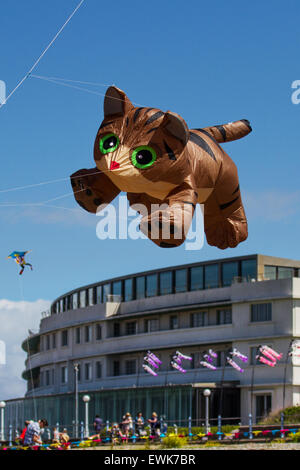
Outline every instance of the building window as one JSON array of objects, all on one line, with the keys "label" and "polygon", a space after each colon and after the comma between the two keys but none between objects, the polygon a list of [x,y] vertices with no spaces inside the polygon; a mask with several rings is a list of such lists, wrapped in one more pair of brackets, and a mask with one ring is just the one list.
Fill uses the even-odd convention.
[{"label": "building window", "polygon": [[222,280],[223,286],[229,286],[231,285],[233,280],[238,277],[238,262],[228,262],[222,264]]},{"label": "building window", "polygon": [[102,302],[102,287],[101,285],[96,287],[96,302],[97,304],[101,304]]},{"label": "building window", "polygon": [[120,335],[120,323],[117,323],[117,322],[113,324],[113,336],[115,337],[119,337]]},{"label": "building window", "polygon": [[61,382],[62,384],[66,384],[67,382],[67,368],[66,366],[62,366],[61,369]]},{"label": "building window", "polygon": [[196,353],[192,353],[188,355],[192,358],[192,361],[190,361],[190,369],[194,369],[196,366]]},{"label": "building window", "polygon": [[217,311],[217,323],[218,325],[227,324],[231,324],[232,322],[232,310],[230,309],[223,309]]},{"label": "building window", "polygon": [[211,265],[206,265],[205,268],[205,289],[214,288],[218,287],[219,285],[219,268],[218,264],[213,264]]},{"label": "building window", "polygon": [[178,329],[179,325],[178,324],[178,316],[176,315],[172,315],[170,318],[170,328],[171,330],[176,329]]},{"label": "building window", "polygon": [[160,294],[162,295],[166,295],[172,293],[172,271],[169,271],[165,272],[161,272],[160,275]]},{"label": "building window", "polygon": [[257,360],[257,356],[259,352],[259,347],[257,346],[250,348],[250,363],[251,365],[262,364]]},{"label": "building window", "polygon": [[151,332],[158,331],[159,329],[159,319],[146,319],[145,322],[145,332],[149,333]]},{"label": "building window", "polygon": [[202,327],[207,325],[207,320],[208,315],[207,312],[199,312],[191,314],[191,327]]},{"label": "building window", "polygon": [[136,322],[127,322],[125,327],[126,335],[132,335],[136,334],[136,326],[137,326]]},{"label": "building window", "polygon": [[94,304],[94,288],[89,288],[88,291],[88,304],[89,306],[93,306]]},{"label": "building window", "polygon": [[256,395],[256,420],[257,422],[267,417],[267,415],[271,412],[272,408],[272,398],[271,394],[266,394],[262,395]]},{"label": "building window", "polygon": [[107,284],[103,285],[103,301],[104,303],[107,302],[107,298],[111,293],[111,284]]},{"label": "building window", "polygon": [[136,299],[141,299],[145,297],[145,277],[143,276],[141,277],[137,277],[136,280]]},{"label": "building window", "polygon": [[256,322],[271,321],[272,319],[272,304],[270,303],[264,303],[260,304],[251,304],[251,322]]},{"label": "building window", "polygon": [[230,366],[227,361],[227,357],[231,357],[229,355],[229,350],[227,349],[222,351],[217,351],[217,355],[216,362],[214,365],[219,368],[225,366],[223,365],[230,367]]},{"label": "building window", "polygon": [[92,367],[91,363],[85,363],[85,380],[87,381],[92,380]]},{"label": "building window", "polygon": [[99,379],[102,377],[102,363],[99,361],[97,361],[96,364],[96,378]]},{"label": "building window", "polygon": [[64,301],[65,299],[64,298],[60,300],[60,312],[64,312]]},{"label": "building window", "polygon": [[190,271],[191,279],[191,283],[190,287],[191,291],[198,290],[202,290],[203,288],[203,266],[199,266],[197,267],[192,267]]},{"label": "building window", "polygon": [[136,361],[134,360],[129,360],[125,361],[125,374],[127,375],[131,375],[136,373]]},{"label": "building window", "polygon": [[264,269],[264,279],[269,280],[275,280],[277,276],[276,275],[276,266],[266,266],[265,264]]},{"label": "building window", "polygon": [[121,297],[122,295],[122,281],[115,281],[114,283],[113,281],[112,287],[113,291],[113,295],[117,295]]},{"label": "building window", "polygon": [[78,381],[81,381],[81,366],[82,365],[78,364]]},{"label": "building window", "polygon": [[124,294],[125,302],[133,300],[133,282],[132,278],[128,278],[130,279],[125,279],[124,284]]},{"label": "building window", "polygon": [[75,331],[75,338],[76,344],[80,344],[81,340],[81,331],[80,327],[77,327]]},{"label": "building window", "polygon": [[97,341],[102,339],[102,328],[100,324],[97,324],[96,327],[96,339]]},{"label": "building window", "polygon": [[80,299],[80,308],[85,308],[86,306],[86,291],[84,290],[85,291],[80,291],[80,295],[79,293]]},{"label": "building window", "polygon": [[278,279],[288,278],[292,278],[294,275],[294,269],[289,267],[278,267]]},{"label": "building window", "polygon": [[250,259],[248,260],[242,260],[241,265],[241,272],[242,278],[247,279],[245,280],[250,281],[252,279],[256,279],[257,277],[257,264],[256,259]]},{"label": "building window", "polygon": [[50,372],[51,371],[47,370],[45,372],[45,386],[49,386],[50,384]]},{"label": "building window", "polygon": [[72,294],[72,307],[75,311],[78,307],[78,292],[76,292]]},{"label": "building window", "polygon": [[46,350],[49,350],[50,348],[50,335],[47,335],[46,338]]},{"label": "building window", "polygon": [[120,362],[118,361],[113,361],[113,376],[119,376],[120,374]]},{"label": "building window", "polygon": [[68,346],[68,330],[63,330],[61,333],[61,346],[63,347]]},{"label": "building window", "polygon": [[52,336],[52,348],[55,349],[56,347],[56,333],[53,333]]},{"label": "building window", "polygon": [[91,342],[92,340],[92,329],[91,325],[87,325],[86,327],[85,325],[85,340],[86,344],[87,342]]},{"label": "building window", "polygon": [[186,292],[187,290],[187,270],[185,269],[180,269],[175,271],[175,292],[177,293],[182,292]]},{"label": "building window", "polygon": [[149,297],[157,296],[157,276],[156,274],[152,274],[147,276],[146,277],[146,296]]}]

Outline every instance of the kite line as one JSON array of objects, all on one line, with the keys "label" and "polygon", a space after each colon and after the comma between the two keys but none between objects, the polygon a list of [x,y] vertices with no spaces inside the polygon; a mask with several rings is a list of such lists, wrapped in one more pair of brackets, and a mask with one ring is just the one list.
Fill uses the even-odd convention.
[{"label": "kite line", "polygon": [[74,15],[81,6],[85,0],[81,0],[77,6],[73,11],[59,30],[35,62],[26,74],[19,82],[9,95],[7,97],[2,104],[1,102],[0,104],[0,108],[5,104],[6,104],[8,100],[17,90],[25,81],[27,79],[37,66],[43,57],[56,40],[70,21]]}]

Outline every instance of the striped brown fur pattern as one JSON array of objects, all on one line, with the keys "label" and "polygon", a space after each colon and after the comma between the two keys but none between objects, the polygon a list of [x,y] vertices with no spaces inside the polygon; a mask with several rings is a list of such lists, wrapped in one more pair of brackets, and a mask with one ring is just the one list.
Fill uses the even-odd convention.
[{"label": "striped brown fur pattern", "polygon": [[[95,213],[100,205],[109,203],[122,191],[126,192],[130,205],[143,204],[148,211],[141,220],[140,229],[155,243],[161,247],[175,247],[183,243],[192,219],[196,204],[203,203],[205,230],[208,243],[223,249],[235,246],[247,238],[247,222],[242,203],[236,166],[219,144],[238,139],[249,133],[251,128],[247,119],[223,125],[190,130],[182,117],[170,111],[164,112],[156,108],[135,107],[123,91],[115,87],[111,87],[107,90],[104,102],[104,119],[100,126],[95,139],[94,156],[96,167],[88,170],[79,170],[70,177],[75,197],[80,206],[90,212]],[[167,203],[167,209],[153,212],[151,205]],[[162,229],[166,223],[170,223],[170,234],[166,237]],[[153,227],[159,227],[159,236],[153,236]],[[183,233],[178,236],[183,219],[185,224]]]},{"label": "striped brown fur pattern", "polygon": [[232,141],[237,140],[249,134],[252,130],[249,120],[243,119],[238,121],[237,121],[226,124],[209,127],[202,129],[204,130],[214,137],[215,140],[220,143],[228,142]]}]

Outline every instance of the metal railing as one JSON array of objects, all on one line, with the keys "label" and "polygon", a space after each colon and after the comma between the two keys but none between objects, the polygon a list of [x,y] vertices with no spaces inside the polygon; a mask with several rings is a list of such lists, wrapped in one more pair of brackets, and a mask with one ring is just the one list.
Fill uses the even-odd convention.
[{"label": "metal railing", "polygon": [[[83,421],[79,421],[77,430],[75,421],[68,424],[55,423],[46,428],[41,430],[41,437],[43,442],[48,443],[54,442],[55,435],[55,431],[60,433],[65,432],[69,437],[71,443],[75,441],[78,443],[83,442],[88,439],[96,439],[103,444],[116,442],[121,443],[124,441],[134,444],[144,439],[152,439],[153,442],[160,442],[169,435],[176,435],[179,437],[184,437],[189,441],[197,442],[202,440],[212,439],[219,440],[246,439],[251,440],[258,437],[265,438],[283,438],[290,433],[294,433],[300,431],[300,423],[292,423],[286,424],[284,413],[280,414],[280,423],[274,425],[262,424],[257,425],[253,423],[253,417],[249,413],[247,425],[241,425],[241,417],[222,418],[220,415],[218,418],[211,418],[207,423],[206,419],[193,419],[189,417],[183,420],[170,421],[161,416],[159,420],[159,426],[155,427],[151,426],[145,419],[145,426],[137,426],[136,422],[133,422],[132,427],[126,431],[121,423],[117,423],[121,432],[113,435],[112,428],[116,422],[110,421],[104,422],[101,431],[96,431],[93,425]],[[20,437],[22,430],[11,423],[2,427],[2,436],[0,436],[0,445],[5,442],[7,446],[20,445]]]}]

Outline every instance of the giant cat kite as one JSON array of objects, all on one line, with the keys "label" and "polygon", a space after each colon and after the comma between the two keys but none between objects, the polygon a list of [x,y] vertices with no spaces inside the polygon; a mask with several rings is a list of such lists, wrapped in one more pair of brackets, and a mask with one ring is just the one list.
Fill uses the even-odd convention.
[{"label": "giant cat kite", "polygon": [[[107,89],[104,101],[104,119],[98,131],[94,146],[94,156],[96,168],[79,170],[70,177],[75,197],[79,205],[89,212],[96,213],[99,205],[109,203],[122,191],[126,192],[130,205],[143,204],[147,212],[139,211],[142,215],[140,226],[141,231],[160,247],[176,247],[183,243],[191,223],[194,211],[197,203],[204,203],[204,228],[208,243],[221,249],[236,246],[247,238],[247,222],[242,203],[236,166],[219,144],[241,138],[252,131],[248,120],[242,120],[218,126],[189,130],[185,122],[179,115],[169,111],[163,113],[160,109],[134,106],[123,91],[112,86]],[[157,210],[157,204],[166,203],[165,209]],[[151,206],[156,204],[156,210]]]}]

